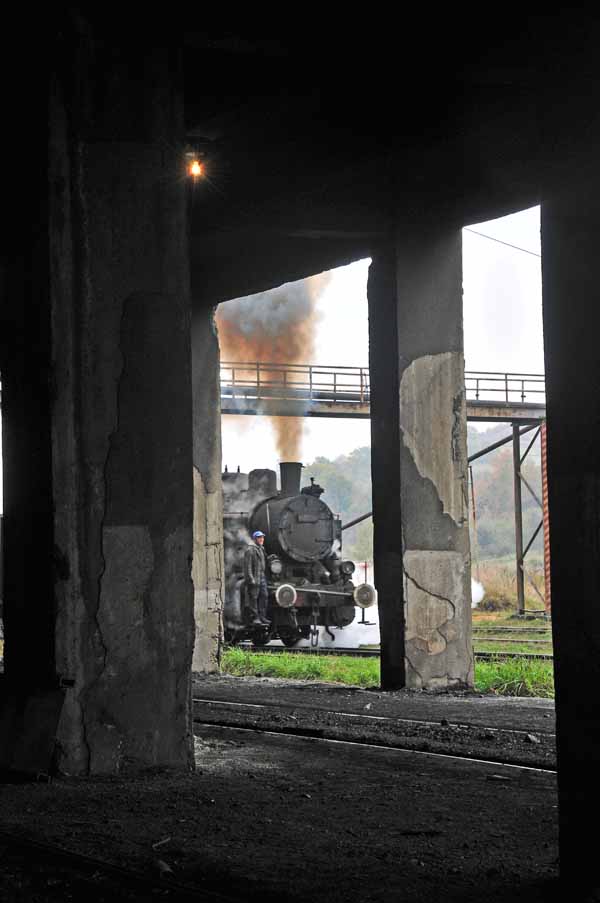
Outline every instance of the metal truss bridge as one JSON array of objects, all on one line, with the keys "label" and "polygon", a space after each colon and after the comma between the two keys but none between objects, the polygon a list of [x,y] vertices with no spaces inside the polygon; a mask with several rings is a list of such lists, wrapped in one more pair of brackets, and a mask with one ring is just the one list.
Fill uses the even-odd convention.
[{"label": "metal truss bridge", "polygon": [[[247,415],[370,418],[369,370],[365,367],[329,366],[298,364],[278,364],[258,362],[222,362],[220,370],[222,414]],[[530,374],[465,371],[465,382],[468,419],[472,421],[500,421],[534,423],[545,419],[545,383],[543,375]]]}]

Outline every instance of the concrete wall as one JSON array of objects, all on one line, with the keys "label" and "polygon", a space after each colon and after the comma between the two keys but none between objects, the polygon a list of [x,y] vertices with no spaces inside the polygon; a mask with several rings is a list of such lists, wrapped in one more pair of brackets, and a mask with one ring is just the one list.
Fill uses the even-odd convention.
[{"label": "concrete wall", "polygon": [[222,618],[224,585],[223,520],[221,473],[221,443],[219,361],[219,350],[213,308],[195,309],[192,328],[193,426],[194,498],[194,555],[193,562],[195,641],[192,669],[198,672],[218,671],[222,638]]},{"label": "concrete wall", "polygon": [[462,326],[462,273],[460,229],[416,222],[398,233],[395,241],[374,258],[369,286],[370,348],[372,375],[372,427],[376,581],[380,590],[382,632],[390,634],[382,643],[383,680],[393,686],[432,687],[471,685],[473,680],[470,616],[470,557],[468,523],[466,420]]}]

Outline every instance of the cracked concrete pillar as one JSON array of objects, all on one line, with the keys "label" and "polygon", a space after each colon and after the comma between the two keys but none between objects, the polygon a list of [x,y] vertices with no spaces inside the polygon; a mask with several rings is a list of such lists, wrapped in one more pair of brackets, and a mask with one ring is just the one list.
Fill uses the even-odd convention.
[{"label": "cracked concrete pillar", "polygon": [[458,228],[416,222],[398,232],[394,241],[373,257],[369,281],[373,507],[374,515],[375,580],[378,587],[382,641],[382,685],[389,689],[403,686],[432,688],[471,685],[473,680],[470,601],[470,556],[468,524],[466,430],[463,351],[461,234]]},{"label": "cracked concrete pillar", "polygon": [[219,364],[219,349],[213,307],[195,308],[192,325],[193,426],[194,500],[194,557],[193,562],[195,641],[192,667],[195,672],[218,672],[222,634],[223,579],[224,572],[222,491],[221,478],[221,422]]},{"label": "cracked concrete pillar", "polygon": [[116,773],[128,767],[156,765],[187,768],[193,765],[190,711],[190,674],[193,643],[192,540],[192,420],[189,287],[182,101],[178,57],[165,51],[97,39],[91,52],[87,34],[80,34],[67,46],[75,48],[72,70],[66,60],[51,89],[50,260],[52,303],[52,441],[55,557],[56,671],[69,682],[59,730],[58,767],[69,773]]},{"label": "cracked concrete pillar", "polygon": [[600,804],[600,706],[598,699],[600,676],[600,358],[598,351],[600,288],[598,253],[600,245],[600,185],[593,184],[543,204],[541,213],[544,334],[546,383],[548,490],[549,501],[553,634],[556,695],[559,808],[560,870],[571,891],[582,889],[581,899],[595,899],[600,889],[593,831],[588,830],[590,819],[596,819]]}]

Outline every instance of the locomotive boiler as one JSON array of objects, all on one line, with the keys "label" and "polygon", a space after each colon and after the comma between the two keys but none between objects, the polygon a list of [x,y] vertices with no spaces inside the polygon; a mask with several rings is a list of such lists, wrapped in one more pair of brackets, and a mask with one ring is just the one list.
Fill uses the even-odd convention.
[{"label": "locomotive boiler", "polygon": [[[284,462],[280,464],[281,484],[278,491],[276,472],[268,469],[253,470],[249,474],[224,472],[223,484],[225,563],[226,577],[224,615],[225,640],[232,643],[248,638],[260,646],[278,637],[287,646],[293,646],[302,638],[310,639],[317,646],[321,629],[335,640],[334,630],[348,626],[355,618],[355,605],[365,609],[376,603],[377,592],[370,584],[355,585],[352,578],[356,565],[342,556],[342,522],[320,498],[324,490],[311,479],[310,485],[300,488],[302,464],[298,462]],[[245,588],[243,576],[244,553],[255,530],[264,532],[267,563],[268,606],[267,615],[270,625],[259,628],[245,624]]]}]

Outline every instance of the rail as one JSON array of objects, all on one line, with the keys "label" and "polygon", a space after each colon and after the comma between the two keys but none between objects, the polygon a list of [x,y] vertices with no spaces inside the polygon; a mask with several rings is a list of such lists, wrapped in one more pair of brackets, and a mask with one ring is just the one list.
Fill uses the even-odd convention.
[{"label": "rail", "polygon": [[[263,654],[286,654],[324,656],[349,656],[361,658],[371,658],[378,659],[380,655],[380,649],[356,648],[321,646],[315,648],[302,646],[297,647],[273,646],[257,646],[249,642],[244,642],[235,647],[247,651]],[[495,652],[480,652],[475,650],[473,654],[476,660],[486,661],[513,660],[524,660],[553,661],[553,655],[541,653],[522,653],[508,652],[499,650]]]},{"label": "rail", "polygon": [[[221,394],[227,398],[282,400],[316,402],[321,401],[337,404],[368,405],[370,400],[369,367],[333,366],[305,364],[288,364],[261,362],[222,362],[220,368]],[[480,402],[486,401],[508,405],[545,403],[545,377],[540,374],[534,374],[482,371],[465,371],[465,387],[467,401]]]}]

